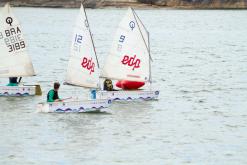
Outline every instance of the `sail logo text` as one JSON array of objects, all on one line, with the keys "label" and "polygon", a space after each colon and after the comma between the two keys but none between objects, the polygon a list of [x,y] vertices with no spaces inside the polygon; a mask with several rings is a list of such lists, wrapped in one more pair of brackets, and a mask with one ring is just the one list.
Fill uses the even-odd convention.
[{"label": "sail logo text", "polygon": [[93,71],[94,73],[95,64],[92,60],[92,59],[93,58],[89,59],[85,57],[84,57],[81,64],[82,67],[90,71],[90,76]]},{"label": "sail logo text", "polygon": [[135,57],[137,56],[135,54],[134,57],[131,57],[127,55],[125,55],[122,60],[122,62],[121,60],[122,64],[127,65],[131,67],[133,66],[132,70],[136,69],[134,68],[139,68],[140,66],[141,60]]}]

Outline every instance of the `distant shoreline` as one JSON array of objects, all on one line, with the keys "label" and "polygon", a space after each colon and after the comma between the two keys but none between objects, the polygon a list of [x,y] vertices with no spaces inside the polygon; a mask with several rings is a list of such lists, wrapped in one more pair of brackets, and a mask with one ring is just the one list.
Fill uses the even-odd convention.
[{"label": "distant shoreline", "polygon": [[[172,4],[165,5],[155,4],[151,4],[138,2],[135,0],[129,0],[124,1],[124,0],[119,1],[115,0],[116,1],[110,0],[112,1],[86,1],[88,2],[83,5],[87,8],[97,9],[108,8],[124,8],[131,7],[141,9],[177,9],[192,10],[196,9],[201,10],[241,10],[247,9],[247,2],[245,3],[240,3],[242,4],[237,3],[229,4],[231,3],[221,4],[211,4],[207,5],[203,4],[184,4],[180,5]],[[37,0],[31,3],[29,2],[20,1],[22,2],[10,2],[11,6],[16,7],[28,7],[47,8],[79,8],[81,4],[81,3],[77,1],[69,0],[65,2],[61,0],[56,0],[44,3],[42,0]],[[3,7],[4,5],[7,1],[5,2],[0,2],[0,7]]]},{"label": "distant shoreline", "polygon": [[[104,8],[125,8],[129,7],[140,8],[170,8],[166,6],[150,5],[151,4],[136,3],[117,3],[115,4],[84,4],[84,7],[87,8],[97,9]],[[82,4],[22,4],[14,4],[10,3],[12,7],[29,7],[46,8],[80,8],[80,5]],[[5,3],[0,2],[0,6],[3,7]]]}]

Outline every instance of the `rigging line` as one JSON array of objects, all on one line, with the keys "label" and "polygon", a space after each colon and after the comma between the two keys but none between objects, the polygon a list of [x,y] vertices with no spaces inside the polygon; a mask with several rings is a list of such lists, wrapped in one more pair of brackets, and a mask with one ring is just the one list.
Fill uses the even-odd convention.
[{"label": "rigging line", "polygon": [[[149,75],[150,73],[149,81],[151,85],[152,83],[152,73],[151,60],[153,59],[149,60]],[[148,33],[148,39],[149,51],[150,54],[150,43],[149,40],[150,42],[149,37],[149,31]],[[150,56],[151,58],[151,55]]]},{"label": "rigging line", "polygon": [[[97,53],[96,53],[95,45],[94,45],[94,41],[93,42],[92,34],[90,29],[89,23],[87,18],[87,15],[85,11],[85,8],[83,7],[83,10],[86,17],[86,20],[88,25],[88,30],[89,30],[91,40],[92,41],[93,47],[94,48],[95,57],[96,57],[97,64],[98,68],[101,67],[99,66],[98,57],[97,57]],[[83,6],[83,5],[82,5]]]},{"label": "rigging line", "polygon": [[[90,36],[94,50],[95,55],[97,63],[97,67],[100,68],[98,59],[95,46],[94,43],[92,35],[90,28],[89,23],[85,9],[83,5],[81,6],[83,6],[83,10],[86,17],[87,25],[88,23],[88,28],[90,35]],[[97,88],[101,89],[100,82],[100,78],[97,85]],[[82,1],[84,2],[87,0]]]},{"label": "rigging line", "polygon": [[[147,45],[147,44],[141,31],[140,27],[136,18],[137,17],[140,21],[141,23],[144,27],[145,31],[146,29],[147,34],[148,32],[143,24],[133,9],[132,7],[131,9],[133,14],[136,22],[137,22],[138,28],[141,34],[143,40],[145,44],[145,46],[149,53],[150,60],[153,61],[151,56],[150,52],[149,48],[150,49]],[[148,36],[148,41],[149,39],[149,34]]]},{"label": "rigging line", "polygon": [[[137,16],[140,21],[141,23],[141,21],[137,15],[138,14],[135,14],[134,10],[131,8],[132,12],[137,23],[138,28],[141,34],[143,40],[145,44],[147,51],[148,49],[149,57],[149,81],[151,85],[151,76],[152,78],[151,69],[151,61],[153,61],[152,58],[150,54],[150,50],[151,49],[147,48],[147,44],[146,43],[143,35],[140,29],[140,27],[136,18],[136,16]],[[145,29],[148,35],[148,45],[150,45],[149,38],[149,32]]]}]

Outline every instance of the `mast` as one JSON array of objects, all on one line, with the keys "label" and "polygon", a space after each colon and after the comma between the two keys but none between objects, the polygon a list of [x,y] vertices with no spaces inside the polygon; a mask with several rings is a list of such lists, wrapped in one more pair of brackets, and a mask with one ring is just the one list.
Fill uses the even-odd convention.
[{"label": "mast", "polygon": [[10,13],[10,5],[8,1],[7,4],[6,4],[8,8],[8,13]]},{"label": "mast", "polygon": [[[85,14],[87,23],[88,24],[88,28],[90,35],[90,36],[94,50],[95,55],[97,63],[97,67],[100,68],[97,55],[95,46],[92,35],[89,24],[86,12],[84,7],[83,5],[83,10]],[[100,80],[99,78],[98,83],[98,88],[100,88],[101,89],[100,83],[101,85]]]},{"label": "mast", "polygon": [[99,64],[97,55],[94,43],[92,36],[92,35],[89,24],[86,12],[85,13],[85,9],[83,5],[83,10],[86,17],[87,25],[88,23],[88,28],[90,35],[90,36],[94,50],[95,55],[97,63],[97,67],[99,68]]},{"label": "mast", "polygon": [[[151,64],[152,58],[150,52],[150,46],[149,33],[146,29],[144,25],[141,21],[138,16],[132,8],[131,9],[133,14],[139,30],[141,34],[143,41],[144,42],[149,54],[149,81],[151,85],[151,79],[152,81],[151,74]],[[146,31],[148,35],[148,43],[146,43],[146,42],[143,35],[137,20],[136,17],[138,18],[138,21],[139,19],[142,25]]]},{"label": "mast", "polygon": [[[132,11],[135,19],[137,23],[139,31],[140,31],[141,35],[147,49],[148,49],[149,53],[149,54],[151,61],[153,61],[149,50],[150,49],[149,40],[149,33],[145,26],[144,25],[139,17],[136,13],[132,7],[131,9]],[[136,17],[138,18],[138,19],[141,23],[148,35],[148,43],[146,43],[141,30],[137,20]]]},{"label": "mast", "polygon": [[150,46],[149,33],[150,32],[147,32],[148,36],[148,41],[149,53],[150,57],[149,55],[150,58],[149,63],[149,75],[150,73],[149,81],[151,85],[152,83],[152,72],[151,68],[152,70],[151,64],[152,58],[151,57]]}]

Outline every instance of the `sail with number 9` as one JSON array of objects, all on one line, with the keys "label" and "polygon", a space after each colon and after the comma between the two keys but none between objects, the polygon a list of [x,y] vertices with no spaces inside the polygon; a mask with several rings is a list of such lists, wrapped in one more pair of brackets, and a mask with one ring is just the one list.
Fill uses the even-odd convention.
[{"label": "sail with number 9", "polygon": [[133,9],[129,8],[125,16],[120,23],[117,31],[114,37],[111,49],[101,73],[101,77],[109,78],[119,80],[142,81],[146,81],[144,82],[150,81],[150,61],[151,59],[149,49],[149,36],[148,32],[137,15],[136,14]]},{"label": "sail with number 9", "polygon": [[32,62],[27,52],[27,47],[25,39],[24,41],[23,32],[20,23],[12,11],[9,4],[7,3],[1,11],[0,18],[1,25],[0,28],[0,77],[16,77],[33,76],[35,75]]}]

